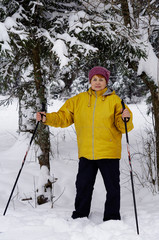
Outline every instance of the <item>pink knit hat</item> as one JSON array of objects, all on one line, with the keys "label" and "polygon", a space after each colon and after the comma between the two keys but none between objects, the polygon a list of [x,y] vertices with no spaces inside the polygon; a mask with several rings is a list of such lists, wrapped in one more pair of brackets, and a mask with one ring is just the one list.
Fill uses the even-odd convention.
[{"label": "pink knit hat", "polygon": [[89,82],[91,82],[92,77],[95,75],[102,75],[104,78],[105,76],[105,78],[108,84],[109,77],[110,75],[110,71],[103,67],[97,66],[93,67],[89,72]]}]

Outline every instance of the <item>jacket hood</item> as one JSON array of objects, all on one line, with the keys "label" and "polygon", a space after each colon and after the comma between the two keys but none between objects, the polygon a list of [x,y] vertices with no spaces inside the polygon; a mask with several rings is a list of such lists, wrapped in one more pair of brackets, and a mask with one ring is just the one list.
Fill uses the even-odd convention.
[{"label": "jacket hood", "polygon": [[89,95],[88,107],[92,106],[91,105],[91,96],[94,95],[95,97],[99,97],[102,96],[102,100],[105,101],[105,97],[112,94],[115,94],[115,91],[112,91],[108,88],[102,89],[104,90],[96,91],[92,90],[92,88],[88,88],[90,89],[87,91]]},{"label": "jacket hood", "polygon": [[103,96],[107,96],[113,94],[115,94],[115,91],[113,91],[108,88],[107,89],[104,93]]}]

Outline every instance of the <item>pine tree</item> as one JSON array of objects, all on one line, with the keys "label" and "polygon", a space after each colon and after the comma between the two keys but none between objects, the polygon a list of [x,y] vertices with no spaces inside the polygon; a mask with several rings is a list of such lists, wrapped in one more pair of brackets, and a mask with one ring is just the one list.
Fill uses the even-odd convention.
[{"label": "pine tree", "polygon": [[[18,1],[15,0],[11,1],[4,0],[0,6],[1,18],[1,27],[2,38],[0,39],[1,63],[1,67],[0,74],[2,77],[1,87],[11,93],[11,97],[18,97],[19,101],[19,128],[20,132],[27,132],[32,133],[35,127],[35,112],[41,109],[41,105],[44,101],[47,105],[47,97],[49,85],[51,81],[58,82],[58,71],[68,63],[71,63],[75,57],[76,53],[72,54],[71,52],[75,45],[78,46],[78,51],[80,54],[87,50],[86,46],[78,41],[73,37],[66,33],[70,27],[69,21],[71,15],[75,16],[72,10],[77,11],[81,9],[80,1],[49,1],[45,0],[29,1],[24,0]],[[37,146],[39,146],[38,157],[42,172],[46,167],[49,173],[50,167],[49,160],[50,148],[50,144],[48,127],[41,124],[37,135],[36,142]],[[38,202],[40,204],[46,201],[45,193],[44,192],[45,186],[52,186],[48,177],[48,182],[43,183],[43,187],[39,187],[39,189],[44,189],[39,191]],[[64,67],[65,76],[69,75],[69,66],[67,70]],[[70,82],[66,79],[65,84],[67,88]],[[73,46],[68,50],[68,46]]]}]

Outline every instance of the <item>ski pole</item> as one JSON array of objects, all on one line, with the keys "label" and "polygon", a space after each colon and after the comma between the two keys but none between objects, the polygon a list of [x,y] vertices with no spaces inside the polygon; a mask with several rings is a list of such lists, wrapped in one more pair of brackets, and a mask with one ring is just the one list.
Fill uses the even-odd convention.
[{"label": "ski pole", "polygon": [[[3,214],[4,215],[6,214],[8,207],[12,197],[14,191],[19,178],[24,165],[26,159],[31,146],[32,142],[34,138],[39,125],[39,121],[38,121],[35,128],[32,136],[27,150],[23,159],[21,167],[19,171],[13,187],[10,195],[6,206]],[[45,105],[46,104],[42,103],[42,111],[45,111]]]},{"label": "ski pole", "polygon": [[[129,141],[128,136],[127,125],[126,118],[124,118],[125,128],[126,137],[127,145],[128,157],[130,169],[130,173],[131,181],[132,188],[133,200],[134,206],[135,218],[136,222],[137,234],[139,234],[138,218],[137,213],[136,201],[135,196],[134,184],[133,179],[132,167],[130,153]],[[123,100],[123,98],[121,102],[123,109],[123,110],[125,109],[125,105]]]}]

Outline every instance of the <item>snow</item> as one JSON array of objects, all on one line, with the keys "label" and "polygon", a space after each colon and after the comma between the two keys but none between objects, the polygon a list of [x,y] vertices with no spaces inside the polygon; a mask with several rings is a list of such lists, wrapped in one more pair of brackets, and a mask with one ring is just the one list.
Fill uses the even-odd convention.
[{"label": "snow", "polygon": [[0,42],[3,42],[1,43],[2,47],[2,51],[8,50],[12,50],[11,49],[8,43],[10,41],[9,36],[8,34],[5,26],[3,22],[2,24],[0,21]]},{"label": "snow", "polygon": [[15,21],[14,21],[12,17],[8,17],[6,18],[4,23],[5,23],[6,28],[10,29],[10,28],[18,26],[17,25]]},{"label": "snow", "polygon": [[[69,30],[70,32],[74,30],[75,30],[77,34],[83,29],[85,29],[87,26],[87,22],[86,24],[82,24],[80,21],[80,19],[84,18],[86,20],[87,18],[87,20],[89,19],[88,15],[83,11],[78,11],[77,13],[73,12],[72,13],[71,15],[70,13],[69,20]],[[92,24],[88,21],[88,27]]]},{"label": "snow", "polygon": [[68,64],[69,60],[67,57],[68,55],[68,53],[66,45],[63,40],[58,39],[58,41],[57,39],[54,43],[54,46],[52,50],[56,53],[59,58],[60,62],[60,68],[61,68],[66,65]]},{"label": "snow", "polygon": [[[2,51],[8,51],[12,56],[12,50],[9,44],[10,40],[10,38],[8,34],[9,31],[15,33],[17,33],[23,41],[23,39],[26,39],[26,35],[23,30],[20,31],[16,30],[17,24],[16,20],[19,18],[20,19],[21,17],[19,13],[14,13],[12,17],[7,17],[4,22],[5,23],[1,22],[0,23],[0,40],[2,47]],[[21,10],[21,6],[19,10],[20,12]]]},{"label": "snow", "polygon": [[157,57],[151,44],[149,40],[150,35],[149,30],[154,31],[153,26],[158,26],[159,24],[157,20],[153,17],[149,18],[150,17],[144,18],[145,17],[140,17],[139,27],[138,29],[141,37],[140,38],[140,47],[144,52],[146,55],[146,59],[142,58],[140,59],[138,67],[138,75],[142,74],[142,72],[145,72],[159,87],[158,76],[158,63],[159,59]]},{"label": "snow", "polygon": [[65,82],[59,79],[58,82],[62,89],[63,88],[65,87]]},{"label": "snow", "polygon": [[136,74],[141,75],[143,71],[144,72],[155,81],[156,85],[158,84],[157,81],[157,76],[158,72],[157,74],[158,61],[159,61],[153,49],[151,44],[149,43],[148,42],[146,50],[147,58],[145,59],[141,58],[140,63],[139,61],[138,73]]},{"label": "snow", "polygon": [[[50,128],[52,134],[51,138],[53,154],[51,158],[51,177],[57,178],[53,191],[54,199],[53,209],[51,202],[41,205],[37,205],[35,201],[37,195],[36,190],[38,184],[40,171],[39,165],[35,157],[35,145],[33,144],[28,155],[27,159],[21,174],[11,202],[5,216],[3,214],[9,196],[29,143],[30,139],[23,135],[19,137],[17,132],[18,125],[17,99],[8,107],[0,105],[0,114],[1,112],[0,125],[0,200],[0,240],[53,240],[111,240],[157,240],[159,233],[158,223],[159,221],[159,195],[154,195],[146,189],[135,184],[136,197],[139,225],[140,235],[137,235],[135,221],[134,212],[129,173],[125,176],[124,172],[127,167],[127,152],[126,148],[125,135],[123,137],[123,146],[121,164],[121,211],[122,221],[114,221],[102,222],[105,193],[103,182],[99,173],[97,176],[93,197],[90,217],[76,220],[71,219],[71,214],[74,209],[75,187],[75,183],[78,165],[76,135],[73,127],[63,129],[57,128]],[[144,127],[151,122],[151,118],[146,115],[147,108],[144,101],[142,103],[129,105],[134,115],[134,130],[129,133],[130,149],[131,153],[136,150],[140,143],[139,137],[144,131]],[[50,103],[49,111],[56,111],[64,103],[56,100]],[[134,157],[132,162],[134,169],[137,163]],[[22,201],[23,198],[29,198],[30,196],[34,200]],[[41,170],[45,172],[46,168]]]}]

